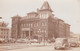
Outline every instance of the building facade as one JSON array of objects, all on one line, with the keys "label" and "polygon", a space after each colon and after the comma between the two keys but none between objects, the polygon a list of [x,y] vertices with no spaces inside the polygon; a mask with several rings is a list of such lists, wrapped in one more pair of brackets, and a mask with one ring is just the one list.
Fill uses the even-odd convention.
[{"label": "building facade", "polygon": [[[52,39],[54,36],[55,38],[62,37],[69,37],[69,35],[70,29],[69,31],[70,27],[70,26],[68,23],[67,25],[69,25],[69,26],[66,26],[66,25],[66,23],[62,20],[58,18],[55,17],[54,14],[51,13],[53,12],[49,5],[47,1],[46,0],[40,9],[37,9],[37,12],[33,12],[27,13],[27,16],[22,17],[18,15],[12,17],[12,29],[11,34],[12,38],[13,38],[17,39],[22,38],[37,39],[41,41],[48,40],[48,39]],[[65,35],[67,35],[68,33],[68,36]]]},{"label": "building facade", "polygon": [[8,37],[9,33],[9,28],[7,26],[9,25],[3,21],[0,21],[0,40],[8,40],[9,36]]}]

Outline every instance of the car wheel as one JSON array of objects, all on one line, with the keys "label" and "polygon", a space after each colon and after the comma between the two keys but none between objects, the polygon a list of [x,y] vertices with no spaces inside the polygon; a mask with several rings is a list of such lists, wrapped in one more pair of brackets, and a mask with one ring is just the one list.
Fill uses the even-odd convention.
[{"label": "car wheel", "polygon": [[77,47],[79,47],[79,44],[77,44]]},{"label": "car wheel", "polygon": [[55,47],[54,49],[57,50],[59,49]]},{"label": "car wheel", "polygon": [[56,47],[53,48],[56,49]]},{"label": "car wheel", "polygon": [[59,47],[55,47],[56,50],[59,50]]}]

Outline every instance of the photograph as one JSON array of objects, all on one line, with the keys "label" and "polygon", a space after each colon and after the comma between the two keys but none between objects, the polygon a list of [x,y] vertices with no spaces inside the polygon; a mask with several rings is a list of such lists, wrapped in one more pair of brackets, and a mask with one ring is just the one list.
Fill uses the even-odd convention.
[{"label": "photograph", "polygon": [[80,0],[0,0],[0,51],[80,51]]}]

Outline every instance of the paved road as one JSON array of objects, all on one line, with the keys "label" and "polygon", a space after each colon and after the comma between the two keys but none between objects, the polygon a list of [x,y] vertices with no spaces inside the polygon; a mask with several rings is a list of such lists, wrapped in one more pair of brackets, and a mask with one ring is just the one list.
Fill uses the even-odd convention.
[{"label": "paved road", "polygon": [[80,47],[77,48],[73,48],[68,50],[56,50],[52,47],[54,46],[44,46],[42,47],[32,47],[19,49],[9,50],[7,51],[80,51]]},{"label": "paved road", "polygon": [[54,46],[49,45],[45,46],[41,45],[37,44],[39,45],[34,44],[30,45],[22,44],[9,44],[5,45],[0,45],[0,51],[80,51],[80,47],[75,47],[68,50],[56,50],[52,47]]},{"label": "paved road", "polygon": [[3,51],[8,50],[18,49],[30,46],[25,43],[20,43],[22,44],[18,43],[12,43],[10,44],[0,44],[0,51],[1,51],[5,50]]}]

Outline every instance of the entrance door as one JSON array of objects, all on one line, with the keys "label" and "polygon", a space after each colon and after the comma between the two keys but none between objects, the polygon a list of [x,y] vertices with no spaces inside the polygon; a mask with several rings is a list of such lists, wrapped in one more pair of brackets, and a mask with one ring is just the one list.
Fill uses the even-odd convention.
[{"label": "entrance door", "polygon": [[[29,31],[25,31],[26,37],[29,37]],[[32,37],[32,31],[30,31],[30,37]]]},{"label": "entrance door", "polygon": [[29,31],[25,31],[26,37],[30,36],[29,35]]}]

